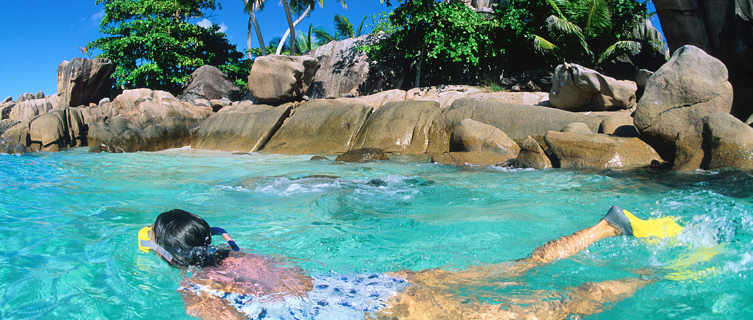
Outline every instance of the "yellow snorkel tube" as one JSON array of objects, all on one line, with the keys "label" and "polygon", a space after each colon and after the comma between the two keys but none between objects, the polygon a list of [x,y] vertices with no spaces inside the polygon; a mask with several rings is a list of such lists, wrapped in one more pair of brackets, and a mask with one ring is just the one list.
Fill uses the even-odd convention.
[{"label": "yellow snorkel tube", "polygon": [[161,256],[169,263],[173,260],[173,255],[171,254],[163,248],[156,244],[154,240],[154,234],[151,226],[147,226],[140,229],[138,233],[138,247],[140,251],[147,253],[151,250],[153,250]]}]

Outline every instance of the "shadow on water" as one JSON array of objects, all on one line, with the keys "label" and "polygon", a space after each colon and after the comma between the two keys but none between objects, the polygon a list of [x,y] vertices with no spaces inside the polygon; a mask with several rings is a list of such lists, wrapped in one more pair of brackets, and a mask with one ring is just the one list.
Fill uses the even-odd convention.
[{"label": "shadow on water", "polygon": [[732,170],[707,171],[692,173],[680,173],[655,170],[638,170],[629,172],[611,171],[604,173],[608,177],[626,180],[638,185],[655,186],[662,186],[673,189],[684,190],[709,190],[716,193],[735,198],[751,198],[753,195],[753,175],[747,172]]}]

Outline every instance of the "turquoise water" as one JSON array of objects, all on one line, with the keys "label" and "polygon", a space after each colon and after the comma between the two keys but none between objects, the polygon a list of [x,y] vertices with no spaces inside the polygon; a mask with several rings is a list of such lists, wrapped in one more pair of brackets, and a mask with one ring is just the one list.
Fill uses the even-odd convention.
[{"label": "turquoise water", "polygon": [[[678,216],[686,229],[677,240],[653,242],[624,237],[605,239],[573,257],[533,270],[516,281],[519,285],[499,289],[494,280],[476,287],[456,288],[458,296],[494,303],[541,290],[560,290],[589,282],[635,277],[637,272],[657,281],[618,303],[608,305],[605,312],[588,317],[594,319],[753,319],[753,176],[737,172],[702,172],[691,175],[579,172],[560,170],[512,170],[500,168],[456,168],[401,159],[370,164],[338,164],[308,160],[310,156],[240,155],[179,149],[161,153],[95,154],[79,151],[18,156],[0,155],[0,319],[72,318],[85,319],[186,319],[181,296],[175,291],[183,275],[153,255],[138,253],[135,233],[163,211],[179,207],[199,214],[213,225],[225,227],[243,248],[256,253],[289,257],[309,272],[373,272],[438,268],[453,269],[520,258],[547,241],[595,224],[613,203],[642,216]],[[719,254],[678,269],[671,266],[708,250]],[[692,280],[665,280],[679,272],[690,272]],[[313,174],[339,177],[302,178]]]}]

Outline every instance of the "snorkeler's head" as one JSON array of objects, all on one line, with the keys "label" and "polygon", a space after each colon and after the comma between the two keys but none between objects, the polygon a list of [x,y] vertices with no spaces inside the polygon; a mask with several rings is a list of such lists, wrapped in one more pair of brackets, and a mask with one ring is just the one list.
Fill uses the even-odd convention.
[{"label": "snorkeler's head", "polygon": [[172,254],[172,260],[165,259],[171,264],[178,267],[200,266],[198,267],[217,265],[229,254],[229,250],[217,249],[211,246],[211,232],[209,224],[201,218],[184,210],[175,209],[160,214],[156,219],[153,226],[154,239],[157,245]]}]

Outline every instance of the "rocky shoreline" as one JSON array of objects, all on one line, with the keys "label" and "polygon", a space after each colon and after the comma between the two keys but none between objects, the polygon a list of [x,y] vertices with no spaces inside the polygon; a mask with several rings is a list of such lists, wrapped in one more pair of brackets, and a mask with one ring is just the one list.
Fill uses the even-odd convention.
[{"label": "rocky shoreline", "polygon": [[[605,169],[622,170],[649,167],[671,168],[678,171],[726,168],[753,169],[753,128],[731,115],[733,95],[726,66],[697,47],[687,45],[676,50],[669,61],[641,84],[642,96],[637,100],[638,83],[610,78],[578,65],[561,65],[553,72],[551,92],[492,92],[478,87],[450,86],[386,91],[364,96],[356,96],[368,77],[345,86],[335,78],[336,71],[319,69],[322,58],[267,56],[258,59],[249,76],[250,98],[267,104],[255,103],[251,100],[231,101],[240,95],[219,71],[207,66],[199,69],[180,98],[163,91],[145,89],[126,90],[111,101],[104,97],[101,82],[109,77],[107,61],[76,59],[71,63],[64,62],[58,70],[59,94],[48,97],[36,95],[1,104],[0,151],[8,153],[63,150],[70,147],[88,146],[91,152],[121,152],[154,151],[190,145],[196,149],[287,154],[338,155],[354,153],[341,159],[363,160],[359,153],[370,159],[384,159],[384,154],[424,155],[436,162],[457,165],[501,165],[536,168]],[[338,92],[339,96],[312,100],[305,95],[311,86],[317,93]],[[326,75],[327,81],[317,79],[316,74]],[[345,68],[351,76],[355,66]]]}]

